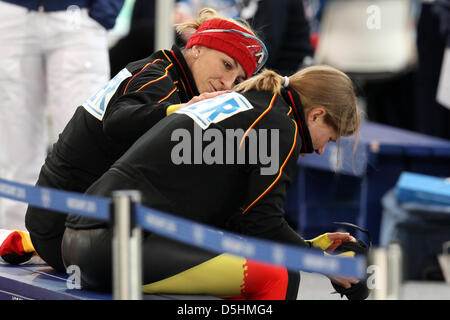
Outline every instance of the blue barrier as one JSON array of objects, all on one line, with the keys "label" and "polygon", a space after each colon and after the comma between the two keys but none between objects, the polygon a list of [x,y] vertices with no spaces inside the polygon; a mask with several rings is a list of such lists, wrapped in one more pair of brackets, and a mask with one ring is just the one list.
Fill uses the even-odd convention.
[{"label": "blue barrier", "polygon": [[39,187],[35,187],[23,184],[0,179],[0,196],[19,201],[24,202],[36,207],[73,214],[77,214],[105,221],[109,220],[110,204],[110,199],[90,196],[77,193],[58,190],[50,188]]},{"label": "blue barrier", "polygon": [[365,259],[359,256],[352,259],[329,256],[325,256],[322,251],[307,249],[246,236],[245,237],[225,231],[221,231],[199,223],[194,222],[178,217],[172,216],[157,210],[138,205],[136,207],[136,222],[146,230],[199,247],[216,252],[225,252],[252,259],[285,266],[289,269],[321,273],[331,275],[351,276],[361,278],[365,277]]},{"label": "blue barrier", "polygon": [[[330,256],[324,256],[321,251],[303,248],[250,237],[241,236],[228,232],[142,206],[135,205],[135,220],[143,229],[199,247],[220,253],[229,253],[252,259],[285,266],[289,269],[321,273],[329,275],[338,275],[364,278],[366,273],[366,261],[364,257],[358,256],[353,259]],[[0,197],[4,197],[19,201],[26,202],[33,206],[74,214],[82,215],[101,220],[109,220],[111,199],[102,198],[47,188],[35,187],[0,179]]]}]

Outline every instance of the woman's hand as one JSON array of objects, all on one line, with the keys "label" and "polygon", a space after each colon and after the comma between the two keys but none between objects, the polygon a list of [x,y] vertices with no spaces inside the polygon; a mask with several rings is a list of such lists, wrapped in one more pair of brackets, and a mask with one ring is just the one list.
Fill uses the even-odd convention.
[{"label": "woman's hand", "polygon": [[[333,252],[333,251],[343,243],[346,242],[356,242],[356,239],[354,237],[347,233],[340,233],[336,232],[338,233],[328,233],[328,238],[332,241],[331,245],[327,248],[326,252],[329,253]],[[346,289],[350,288],[352,284],[357,284],[360,280],[354,278],[346,277],[329,277],[331,281],[345,288]]]},{"label": "woman's hand", "polygon": [[226,90],[224,91],[210,92],[201,94],[198,96],[193,97],[190,101],[184,104],[180,104],[170,105],[166,110],[166,115],[169,115],[180,109],[181,109],[187,106],[203,100],[213,98],[222,94],[231,92],[230,90]]},{"label": "woman's hand", "polygon": [[230,93],[232,91],[230,90],[224,90],[222,91],[210,92],[206,92],[201,94],[198,96],[193,97],[190,101],[186,103],[183,107],[186,106],[190,105],[203,100],[213,98],[226,93]]},{"label": "woman's hand", "polygon": [[313,247],[319,248],[328,253],[332,252],[343,243],[350,241],[356,242],[356,239],[348,233],[334,232],[336,233],[326,233],[319,236],[315,238],[310,240],[305,241],[312,243]]},{"label": "woman's hand", "polygon": [[336,232],[334,233],[328,233],[327,235],[331,243],[325,251],[328,253],[331,253],[343,243],[346,242],[356,242],[356,239],[348,233],[344,233]]}]

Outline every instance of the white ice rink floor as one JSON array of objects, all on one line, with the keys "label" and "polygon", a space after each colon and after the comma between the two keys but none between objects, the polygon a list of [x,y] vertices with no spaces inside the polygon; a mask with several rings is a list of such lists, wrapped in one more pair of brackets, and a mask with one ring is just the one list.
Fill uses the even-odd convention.
[{"label": "white ice rink floor", "polygon": [[[400,300],[450,300],[450,283],[431,281],[407,281],[401,287],[400,296]],[[331,294],[334,290],[329,279],[322,275],[310,273],[301,272],[301,281],[299,290],[298,299],[303,300],[341,300],[340,294]],[[369,296],[369,300],[373,299],[373,295]]]}]

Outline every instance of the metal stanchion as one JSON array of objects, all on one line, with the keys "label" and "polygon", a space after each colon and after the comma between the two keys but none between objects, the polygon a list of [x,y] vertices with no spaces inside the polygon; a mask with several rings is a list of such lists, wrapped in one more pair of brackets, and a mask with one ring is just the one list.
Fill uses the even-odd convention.
[{"label": "metal stanchion", "polygon": [[113,229],[112,253],[113,259],[113,297],[117,300],[138,300],[142,299],[142,293],[141,288],[142,280],[141,247],[141,230],[140,226],[135,224],[133,208],[133,203],[139,203],[141,199],[139,191],[118,191],[113,193],[113,220],[114,224]]},{"label": "metal stanchion", "polygon": [[387,259],[388,263],[388,294],[387,299],[392,300],[399,300],[401,297],[401,288],[403,280],[403,271],[402,250],[400,244],[396,243],[391,243],[388,247]]},{"label": "metal stanchion", "polygon": [[396,300],[400,299],[401,287],[403,279],[403,274],[402,251],[400,245],[396,243],[391,243],[388,248],[376,248],[372,250],[369,258],[370,264],[369,268],[372,270],[373,274],[369,279],[372,283],[367,283],[372,290],[374,300]]},{"label": "metal stanchion", "polygon": [[369,277],[370,284],[368,282],[369,289],[372,289],[372,296],[374,300],[386,300],[388,295],[388,279],[387,281],[388,269],[387,254],[385,248],[373,248],[369,257],[370,263],[370,271],[374,273]]},{"label": "metal stanchion", "polygon": [[155,40],[155,50],[167,49],[171,48],[175,41],[175,32],[173,24],[174,0],[156,0],[156,17]]}]

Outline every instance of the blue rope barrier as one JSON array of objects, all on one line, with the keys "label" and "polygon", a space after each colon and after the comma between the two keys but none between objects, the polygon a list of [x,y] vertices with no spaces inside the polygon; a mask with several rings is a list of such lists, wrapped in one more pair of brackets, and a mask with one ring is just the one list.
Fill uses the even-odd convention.
[{"label": "blue rope barrier", "polygon": [[289,269],[321,273],[329,275],[337,275],[355,277],[361,279],[365,277],[366,269],[366,258],[359,256],[352,258],[347,258],[332,256],[325,256],[321,250],[309,249],[246,236],[242,237],[236,234],[219,230],[203,224],[167,214],[157,210],[148,208],[140,205],[136,205],[136,223],[146,230],[204,249],[219,253],[225,252],[252,259],[285,266]]},{"label": "blue rope barrier", "polygon": [[[289,269],[321,273],[329,275],[336,275],[365,278],[366,259],[358,255],[354,259],[331,256],[326,256],[319,250],[307,249],[251,237],[245,237],[218,229],[136,204],[135,209],[136,223],[144,229],[188,244],[219,253],[228,253],[256,260],[285,266]],[[77,214],[100,220],[109,221],[110,217],[110,199],[91,196],[48,188],[36,187],[0,179],[0,197],[5,197],[10,199],[28,203],[32,206],[73,214]]]},{"label": "blue rope barrier", "polygon": [[50,188],[36,187],[0,179],[0,196],[14,200],[28,203],[29,205],[50,210],[58,211],[71,214],[77,214],[100,220],[109,221],[110,199],[91,196],[78,193],[58,190]]}]

